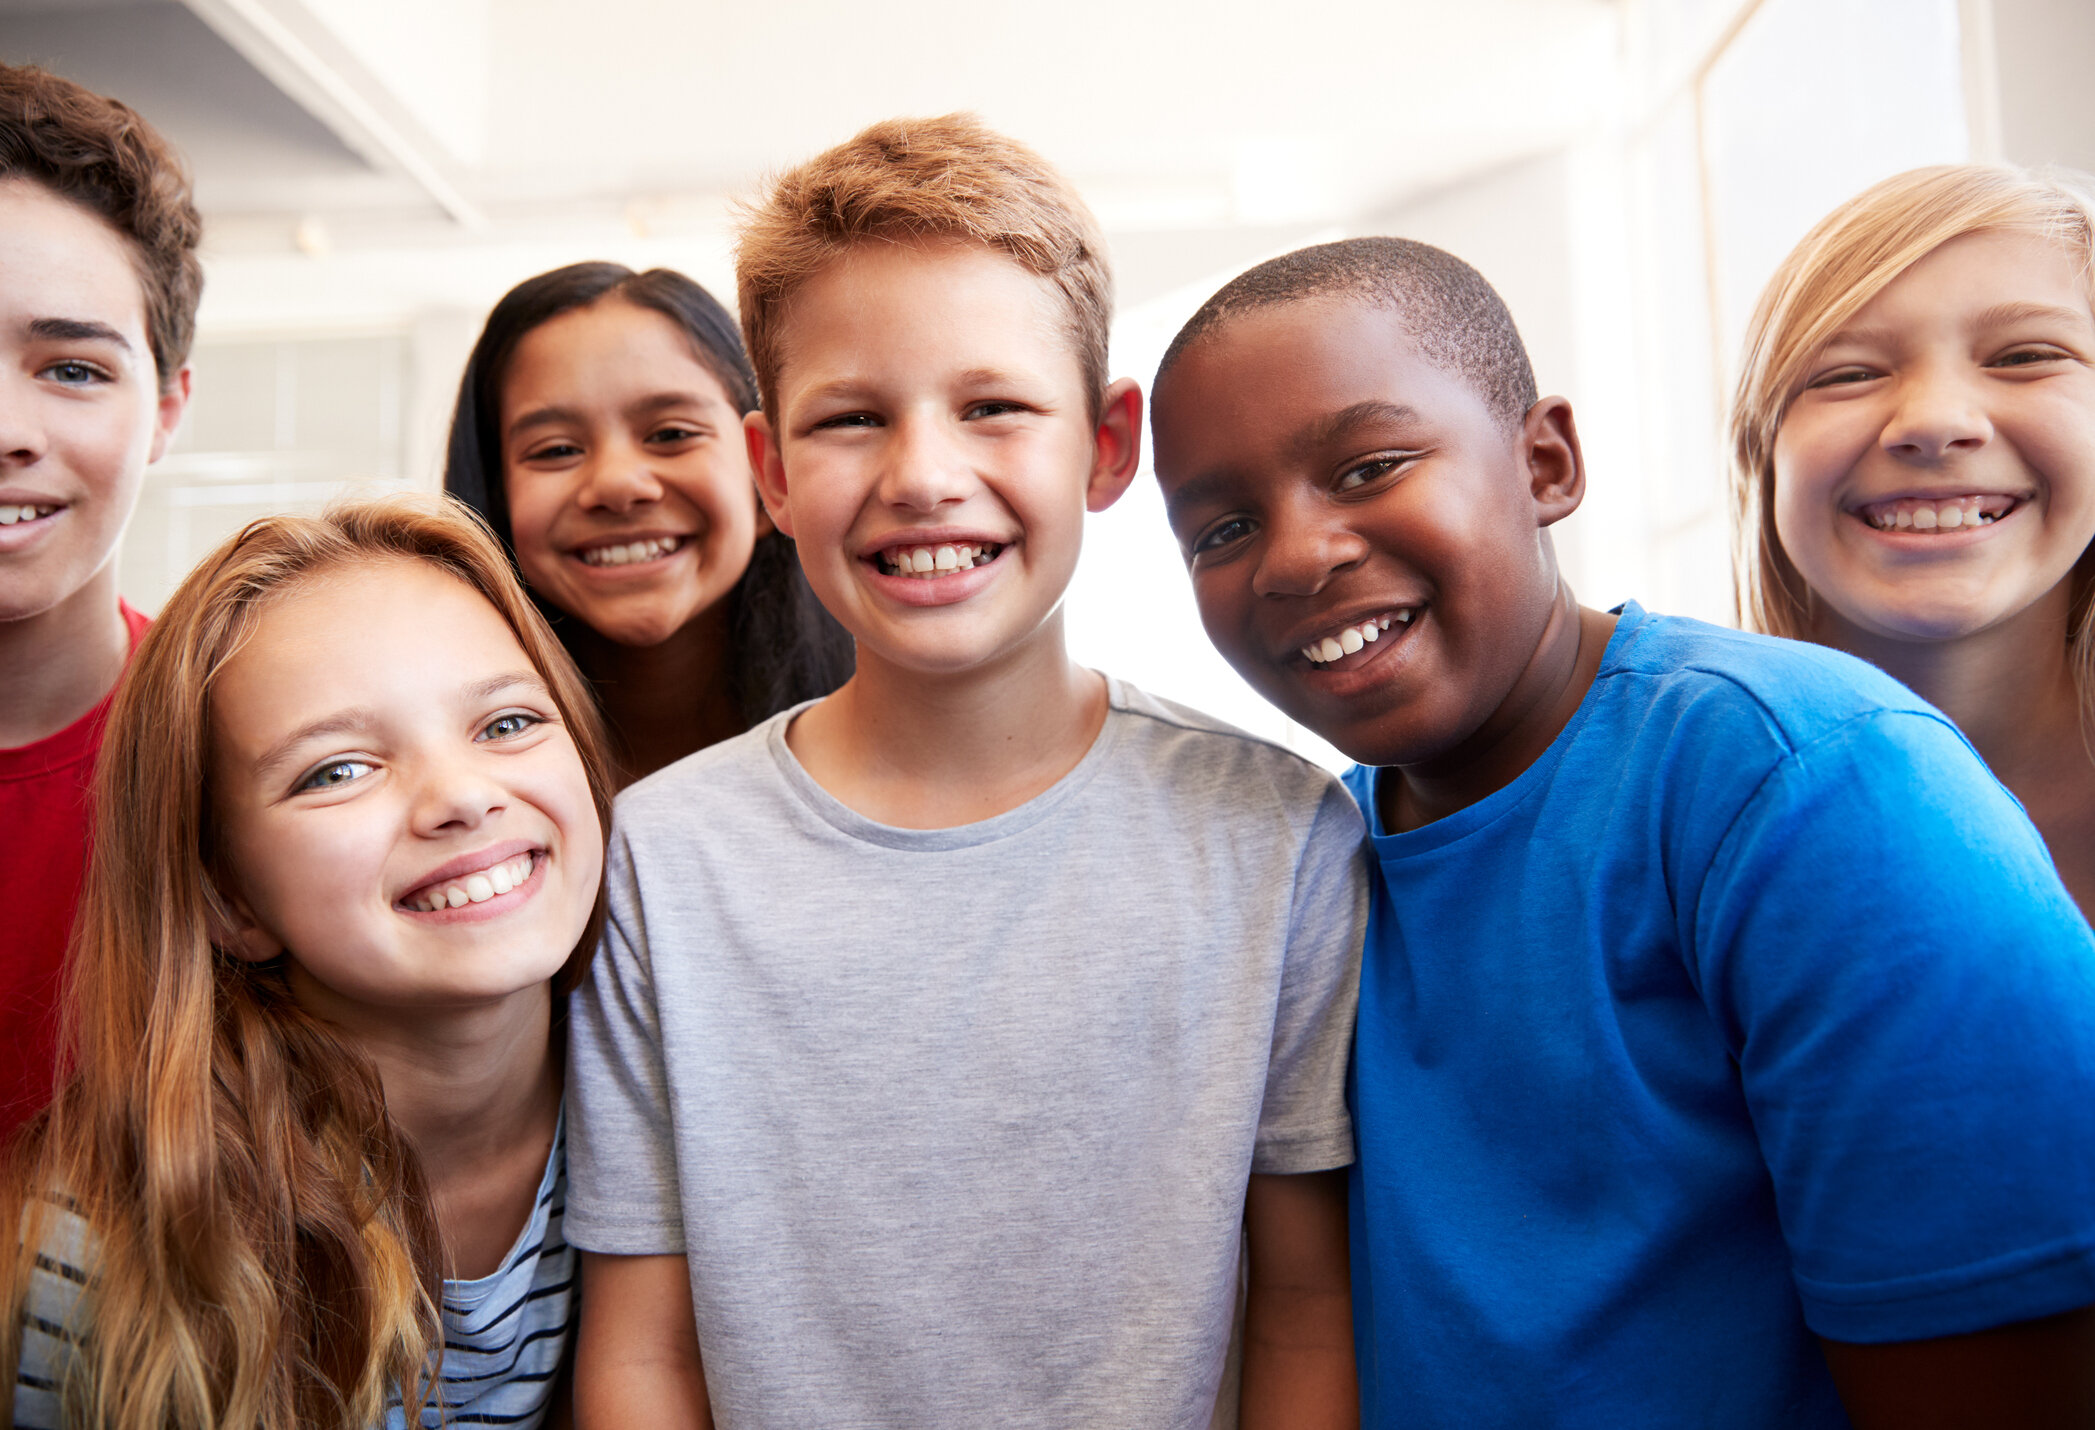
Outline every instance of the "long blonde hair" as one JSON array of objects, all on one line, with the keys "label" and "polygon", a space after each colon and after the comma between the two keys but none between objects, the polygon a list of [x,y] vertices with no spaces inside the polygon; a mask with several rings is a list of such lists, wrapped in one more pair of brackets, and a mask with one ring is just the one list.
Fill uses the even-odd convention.
[{"label": "long blonde hair", "polygon": [[[1739,381],[1730,414],[1735,591],[1739,621],[1746,628],[1793,638],[1809,638],[1811,591],[1781,545],[1774,518],[1774,455],[1777,432],[1811,362],[1832,336],[1907,269],[1948,241],[1977,232],[2028,232],[2060,244],[2080,264],[2091,302],[2095,304],[2095,180],[2065,171],[2038,174],[2002,163],[1922,167],[1885,179],[1833,210],[1785,257],[1760,297],[1747,331]],[[2095,556],[2085,556],[2076,568],[2068,628],[2069,662],[2084,709],[2095,702]]]},{"label": "long blonde hair", "polygon": [[[232,927],[222,891],[228,879],[210,813],[212,685],[269,601],[328,569],[385,559],[424,560],[467,583],[500,612],[544,681],[581,757],[604,828],[610,811],[600,728],[585,686],[488,534],[460,503],[397,498],[339,506],[322,518],[274,517],[252,523],[193,570],[141,641],[113,705],[96,774],[93,848],[69,954],[61,1028],[68,1068],[55,1100],[13,1147],[0,1197],[0,1225],[21,1230],[0,1306],[0,1369],[18,1364],[21,1314],[51,1201],[62,1197],[93,1230],[83,1335],[63,1391],[69,1422],[121,1430],[363,1427],[380,1420],[391,1387],[413,1408],[427,1397],[441,1343],[442,1242],[416,1152],[389,1116],[375,1066],[351,1041],[292,1001],[282,959],[256,966],[215,948],[210,931]],[[602,916],[602,900],[554,986],[567,992],[584,973]]]}]

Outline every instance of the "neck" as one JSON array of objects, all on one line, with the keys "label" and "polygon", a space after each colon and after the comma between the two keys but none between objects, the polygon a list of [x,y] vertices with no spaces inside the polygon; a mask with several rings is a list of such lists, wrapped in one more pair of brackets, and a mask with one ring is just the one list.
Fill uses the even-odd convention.
[{"label": "neck", "polygon": [[58,733],[91,711],[114,687],[129,654],[129,631],[118,604],[115,565],[111,560],[80,589],[47,611],[12,621],[0,621],[0,750],[28,745]]},{"label": "neck", "polygon": [[2023,797],[2063,751],[2086,758],[2081,739],[2082,712],[2067,653],[2072,586],[2066,580],[2024,610],[1990,628],[1945,641],[1898,640],[1858,629],[1821,606],[1812,634],[1818,641],[1870,661],[1912,689],[1957,725],[2001,780]]},{"label": "neck", "polygon": [[651,646],[628,646],[608,639],[577,619],[568,623],[569,647],[596,691],[612,740],[620,787],[705,747],[741,733],[747,727],[732,688],[730,603],[722,599],[692,618],[666,640]]},{"label": "neck", "polygon": [[325,1007],[317,1011],[346,1028],[377,1068],[391,1117],[413,1141],[432,1189],[442,1203],[446,1188],[514,1157],[519,1147],[536,1148],[541,1165],[558,1115],[562,1074],[551,1048],[551,987],[540,983],[485,1006],[401,1016],[395,1009],[379,1014]]},{"label": "neck", "polygon": [[1416,828],[1470,806],[1513,781],[1536,761],[1568,723],[1595,680],[1615,617],[1579,606],[1568,587],[1560,578],[1533,652],[1504,699],[1479,728],[1444,754],[1398,768],[1401,778],[1386,782],[1382,815],[1386,827],[1396,830]]},{"label": "neck", "polygon": [[944,828],[989,819],[1041,794],[1081,761],[1096,739],[1108,709],[1102,677],[1070,661],[1064,642],[1061,611],[1055,611],[1032,638],[990,665],[946,677],[899,669],[860,648],[856,673],[840,690],[795,720],[787,744],[815,780],[846,805],[881,823],[913,828]]}]

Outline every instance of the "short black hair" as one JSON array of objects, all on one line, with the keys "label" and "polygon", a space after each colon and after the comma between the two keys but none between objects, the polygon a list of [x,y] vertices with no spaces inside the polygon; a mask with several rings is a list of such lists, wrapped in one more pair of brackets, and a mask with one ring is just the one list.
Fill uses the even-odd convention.
[{"label": "short black hair", "polygon": [[1372,235],[1312,246],[1266,261],[1242,273],[1209,298],[1173,339],[1158,367],[1152,391],[1157,392],[1177,360],[1205,336],[1241,314],[1274,305],[1330,296],[1346,297],[1392,310],[1426,360],[1468,382],[1507,427],[1518,427],[1539,396],[1528,354],[1503,300],[1477,270],[1448,252],[1415,240]]}]

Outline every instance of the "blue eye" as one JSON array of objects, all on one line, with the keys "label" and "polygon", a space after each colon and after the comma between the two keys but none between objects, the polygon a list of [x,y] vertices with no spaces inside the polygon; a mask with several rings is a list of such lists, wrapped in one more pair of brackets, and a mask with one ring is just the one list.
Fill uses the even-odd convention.
[{"label": "blue eye", "polygon": [[340,788],[356,781],[375,768],[369,761],[350,759],[342,759],[320,766],[299,781],[295,788],[298,792]]},{"label": "blue eye", "polygon": [[87,385],[106,380],[108,375],[93,365],[79,360],[64,360],[50,364],[44,369],[42,375],[51,377],[63,385]]},{"label": "blue eye", "polygon": [[511,711],[495,717],[482,731],[480,738],[484,740],[502,740],[515,738],[543,722],[542,718],[527,712]]}]

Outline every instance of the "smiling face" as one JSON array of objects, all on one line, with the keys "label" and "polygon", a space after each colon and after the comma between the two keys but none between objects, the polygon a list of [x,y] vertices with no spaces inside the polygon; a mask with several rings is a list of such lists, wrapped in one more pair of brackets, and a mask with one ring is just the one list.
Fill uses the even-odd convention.
[{"label": "smiling face", "polygon": [[922,675],[958,673],[1059,642],[1059,603],[1078,559],[1083,515],[1115,500],[1131,473],[1140,398],[1126,382],[1109,390],[1102,426],[1093,429],[1082,373],[1059,299],[1051,285],[982,245],[945,242],[921,245],[868,242],[815,275],[794,295],[782,326],[775,429],[760,413],[751,416],[752,444],[767,505],[781,528],[795,538],[807,579],[825,606],[858,640],[860,670],[883,663]]},{"label": "smiling face", "polygon": [[1544,402],[1518,433],[1509,433],[1475,388],[1423,358],[1391,312],[1346,299],[1320,298],[1263,306],[1228,320],[1183,352],[1155,394],[1155,465],[1208,635],[1237,672],[1283,711],[1363,763],[1417,765],[1452,755],[1492,725],[1538,648],[1559,584],[1543,527],[1575,507],[1577,495],[1544,501],[1531,493],[1528,454]]},{"label": "smiling face", "polygon": [[289,951],[299,1001],[353,1028],[366,1011],[446,1011],[482,1006],[543,987],[569,957],[587,924],[602,871],[602,838],[583,765],[541,679],[496,609],[463,582],[422,561],[389,558],[328,572],[269,602],[213,687],[213,805],[233,898],[247,920],[239,946],[251,958]]},{"label": "smiling face", "polygon": [[737,412],[718,379],[696,358],[690,338],[664,314],[609,297],[546,321],[519,341],[502,382],[501,421],[504,479],[519,570],[534,590],[608,639],[632,647],[658,645],[724,598],[745,573],[758,532],[758,509]]},{"label": "smiling face", "polygon": [[1863,307],[1810,365],[1774,440],[1774,520],[1782,546],[1816,596],[1813,636],[1840,647],[1870,638],[1909,642],[1953,640],[1995,627],[2036,609],[2063,620],[2069,573],[2095,535],[2095,329],[2085,277],[2063,247],[2033,234],[1975,233],[1947,242],[1908,269]]},{"label": "smiling face", "polygon": [[144,297],[126,239],[100,218],[27,179],[0,180],[0,622],[38,616],[79,592],[107,569],[136,502],[145,467],[160,456],[180,417],[186,392],[186,369],[163,395],[147,335]]}]

